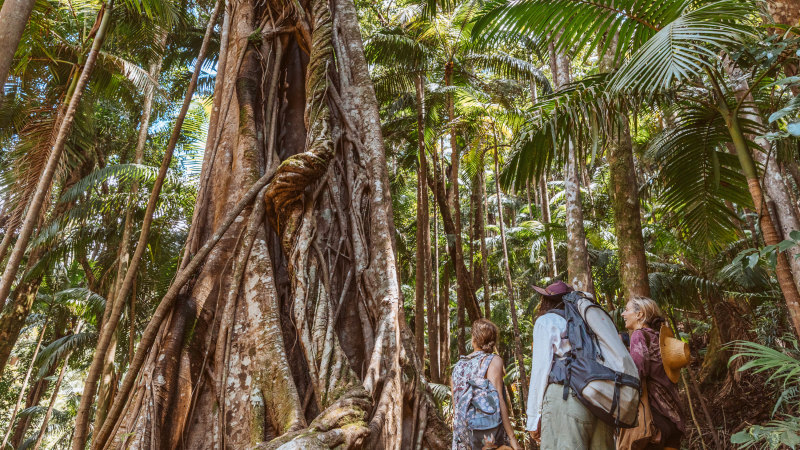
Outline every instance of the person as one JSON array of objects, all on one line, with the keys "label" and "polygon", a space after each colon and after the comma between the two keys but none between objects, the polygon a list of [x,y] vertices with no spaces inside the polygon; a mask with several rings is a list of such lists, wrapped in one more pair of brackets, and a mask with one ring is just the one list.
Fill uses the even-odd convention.
[{"label": "person", "polygon": [[535,441],[539,442],[542,450],[582,449],[587,450],[610,450],[614,448],[614,428],[600,420],[583,404],[577,398],[572,390],[565,401],[563,395],[564,387],[549,381],[551,368],[555,358],[564,358],[572,349],[566,336],[567,324],[566,319],[550,310],[563,308],[562,297],[575,289],[560,280],[544,288],[534,287],[542,296],[538,317],[534,323],[532,365],[527,408],[527,429]]},{"label": "person", "polygon": [[[506,445],[515,450],[521,449],[512,430],[504,394],[505,390],[503,384],[504,368],[502,358],[493,352],[498,338],[498,327],[488,319],[478,319],[472,323],[472,345],[474,350],[471,354],[461,357],[454,367],[452,374],[452,394],[454,409],[452,450],[492,449]],[[484,430],[470,429],[468,422],[470,414],[469,408],[472,403],[471,398],[474,383],[482,379],[487,379],[491,385],[488,390],[493,398],[489,399],[493,405],[499,404],[501,423],[493,428]]]},{"label": "person", "polygon": [[[661,328],[666,322],[659,307],[652,299],[644,297],[633,297],[627,304],[622,314],[627,329],[631,331],[630,342],[630,352],[639,372],[640,379],[647,382],[648,396],[654,424],[660,432],[660,442],[650,444],[645,448],[649,450],[666,449],[679,449],[685,430],[685,420],[676,383],[680,373],[680,368],[688,362],[688,348],[679,352],[684,354],[681,361],[673,365],[671,358],[662,361],[662,351],[666,351],[665,342],[673,334],[668,327]],[[673,338],[672,341],[679,344],[680,348],[686,347],[684,343]]]}]

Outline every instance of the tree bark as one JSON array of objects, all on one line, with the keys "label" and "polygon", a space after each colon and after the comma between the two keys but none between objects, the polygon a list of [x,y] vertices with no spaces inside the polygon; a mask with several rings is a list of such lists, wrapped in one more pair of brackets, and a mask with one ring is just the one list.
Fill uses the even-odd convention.
[{"label": "tree bark", "polygon": [[[425,114],[424,99],[424,76],[420,73],[416,79],[417,115],[417,133],[419,160],[418,177],[418,193],[417,248],[417,300],[420,304],[427,302],[428,341],[430,372],[430,379],[435,382],[440,383],[438,320],[437,307],[433,295],[433,287],[431,269],[430,212],[429,208],[427,179],[428,167],[427,154],[424,136],[424,118]],[[418,343],[417,353],[424,366],[424,347],[421,351]],[[422,308],[417,305],[418,314]],[[423,295],[419,296],[421,290]]]},{"label": "tree bark", "polygon": [[494,163],[496,196],[498,207],[498,217],[504,260],[505,280],[508,293],[509,307],[512,320],[514,339],[514,347],[515,355],[520,376],[521,385],[519,390],[521,397],[521,405],[527,405],[525,389],[529,384],[526,372],[522,350],[521,337],[518,321],[516,306],[508,252],[505,233],[505,227],[503,217],[503,209],[501,199],[501,192],[499,179],[500,173],[497,140],[495,135],[494,142]]},{"label": "tree bark", "polygon": [[[550,199],[545,174],[539,179],[539,188],[541,200],[542,222],[547,228],[551,223]],[[551,234],[548,232],[546,240],[546,256],[549,268],[549,275],[551,279],[556,277],[558,273],[555,251],[554,242]]]},{"label": "tree bark", "polygon": [[[15,54],[32,11],[36,2],[35,0],[5,0],[0,11],[0,42],[0,86],[4,86],[8,78],[9,71]],[[2,106],[4,95],[0,95],[0,106]]]},{"label": "tree bark", "polygon": [[[780,241],[780,237],[774,224],[770,213],[768,209],[754,160],[751,154],[738,121],[738,117],[729,110],[723,99],[718,105],[730,134],[744,175],[747,180],[750,193],[757,213],[759,217],[759,223],[766,245],[777,245]],[[796,282],[793,278],[786,253],[777,254],[777,263],[776,274],[778,282],[785,299],[790,318],[796,334],[800,337],[800,293]]]},{"label": "tree bark", "polygon": [[[447,235],[456,236],[456,227],[454,217],[448,203],[447,197],[448,195],[445,187],[444,180],[436,152],[431,152],[434,159],[433,170],[435,171],[433,176],[428,175],[428,182],[429,186],[434,193],[434,197],[439,207],[441,213],[444,232]],[[459,269],[465,274],[464,283],[465,287],[462,294],[467,296],[467,300],[465,303],[465,308],[470,320],[473,321],[482,317],[479,305],[475,296],[475,291],[472,285],[472,277],[469,273],[464,261],[463,250],[459,247],[448,241],[447,249],[451,260],[456,268],[455,272],[458,273]]]},{"label": "tree bark", "polygon": [[[566,159],[564,173],[564,184],[566,204],[567,254],[567,265],[568,281],[574,289],[594,294],[594,290],[583,221],[583,212],[581,198],[579,173],[580,167],[579,154],[571,139],[568,138]],[[550,49],[551,70],[553,73],[556,89],[560,89],[570,83],[570,60],[565,54],[556,53],[552,43]]]},{"label": "tree bark", "polygon": [[[17,239],[4,271],[0,284],[0,304],[4,303],[10,292],[29,241],[44,205],[44,200],[48,193],[67,140],[77,109],[94,68],[100,51],[109,29],[113,7],[113,0],[109,0],[100,11],[100,24],[82,71],[63,117],[59,119],[60,124],[47,163],[31,200]],[[3,368],[4,361],[0,361],[0,376]]]},{"label": "tree bark", "polygon": [[[452,215],[452,231],[445,231],[453,236],[453,247],[454,247],[457,301],[461,308],[466,309],[471,322],[482,316],[475,295],[475,290],[471,283],[472,277],[464,262],[462,236],[461,211],[460,205],[459,184],[460,149],[458,143],[456,130],[454,126],[450,131],[450,145],[451,149],[449,181],[450,185],[447,191],[447,206]],[[454,124],[455,114],[454,100],[452,94],[447,94],[447,100],[448,120]],[[446,65],[444,78],[445,86],[452,86],[453,62],[449,61]],[[463,326],[459,322],[459,333],[463,333]]]},{"label": "tree bark", "polygon": [[[415,381],[421,373],[413,340],[399,314],[400,296],[391,237],[389,189],[379,117],[352,1],[314,1],[286,4],[254,0],[240,2],[232,13],[228,61],[243,55],[241,67],[226,65],[217,95],[232,100],[233,115],[223,122],[215,157],[205,160],[200,183],[206,188],[207,206],[191,225],[201,245],[213,230],[220,231],[220,218],[256,179],[268,181],[254,205],[232,224],[207,256],[195,247],[186,250],[193,257],[185,270],[200,268],[180,295],[154,339],[146,329],[134,359],[144,361],[141,371],[133,363],[94,447],[237,448],[407,448],[419,441],[424,448],[445,448],[449,442],[447,431],[426,393]],[[426,417],[425,427],[414,427],[412,417]],[[276,111],[265,124],[265,111]],[[203,257],[202,267],[192,262]]]},{"label": "tree bark", "polygon": [[[768,212],[778,235],[777,240],[788,239],[790,233],[794,230],[800,230],[800,220],[797,215],[798,206],[792,199],[787,185],[784,181],[778,164],[776,152],[769,141],[761,136],[751,136],[762,151],[753,152],[753,159],[761,166],[763,175],[763,191]],[[749,94],[743,98],[749,87],[747,82],[740,69],[730,64],[726,64],[726,70],[732,75],[732,79],[738,80],[735,84],[735,92],[737,99],[745,102],[741,112],[745,118],[763,125],[764,119],[755,108],[751,107],[754,98]],[[800,247],[794,246],[786,251],[788,265],[791,271],[796,289],[800,290]]]},{"label": "tree bark", "polygon": [[416,115],[417,119],[418,167],[417,174],[417,210],[416,253],[415,300],[415,338],[417,354],[424,366],[425,356],[425,325],[426,273],[428,269],[426,265],[426,247],[430,246],[427,238],[428,198],[426,176],[427,169],[424,136],[424,91],[422,74],[414,77],[417,105]]},{"label": "tree bark", "polygon": [[[650,290],[646,258],[642,230],[638,191],[629,125],[626,121],[621,121],[615,126],[618,132],[614,135],[607,154],[612,192],[615,227],[617,237],[621,285],[627,290],[628,297],[639,296],[650,297]],[[623,114],[626,119],[628,114]]]}]

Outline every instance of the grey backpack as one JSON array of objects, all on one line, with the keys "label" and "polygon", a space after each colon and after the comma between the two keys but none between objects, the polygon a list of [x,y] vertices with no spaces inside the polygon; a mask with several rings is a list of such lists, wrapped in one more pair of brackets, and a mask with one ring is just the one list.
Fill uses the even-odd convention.
[{"label": "grey backpack", "polygon": [[466,422],[468,430],[489,430],[498,427],[502,422],[500,408],[500,396],[494,385],[486,378],[486,373],[494,355],[488,355],[480,364],[479,374],[480,378],[474,378],[467,381],[467,388],[462,400],[469,402],[466,411]]},{"label": "grey backpack", "polygon": [[595,416],[614,427],[627,428],[636,426],[638,406],[641,393],[638,371],[629,352],[623,343],[611,318],[606,311],[587,294],[577,291],[563,296],[564,309],[549,311],[565,318],[567,322],[567,329],[562,338],[568,339],[571,349],[566,356],[554,360],[549,377],[549,382],[564,385],[563,399],[567,399],[571,387],[580,402],[586,406]]}]

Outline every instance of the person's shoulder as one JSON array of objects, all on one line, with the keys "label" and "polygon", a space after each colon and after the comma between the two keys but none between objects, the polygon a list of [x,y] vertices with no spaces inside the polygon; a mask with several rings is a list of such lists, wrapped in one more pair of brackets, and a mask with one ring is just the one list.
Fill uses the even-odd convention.
[{"label": "person's shoulder", "polygon": [[563,316],[557,313],[552,311],[548,311],[536,319],[534,326],[541,324],[548,324],[566,322]]}]

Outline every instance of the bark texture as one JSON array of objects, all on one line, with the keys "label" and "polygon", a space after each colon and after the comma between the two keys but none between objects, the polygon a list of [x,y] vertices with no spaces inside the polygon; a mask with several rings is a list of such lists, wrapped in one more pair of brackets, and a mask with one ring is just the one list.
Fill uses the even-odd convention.
[{"label": "bark texture", "polygon": [[[571,139],[566,143],[567,151],[564,172],[564,185],[566,205],[567,255],[567,282],[575,289],[594,294],[594,290],[589,262],[587,245],[583,221],[583,212],[581,198],[579,172],[580,168],[579,153]],[[570,83],[570,59],[564,54],[555,52],[553,45],[551,44],[550,53],[551,69],[557,90]]]},{"label": "bark texture", "polygon": [[294,2],[247,0],[228,10],[231,36],[225,46],[227,65],[219,75],[217,97],[224,99],[211,121],[218,126],[218,138],[209,139],[201,177],[201,190],[187,248],[187,259],[193,262],[227,215],[257,180],[270,179],[253,204],[232,223],[178,297],[151,346],[141,344],[136,356],[145,360],[129,396],[124,382],[119,394],[120,418],[110,415],[106,425],[113,438],[101,434],[93,448],[411,448],[416,443],[426,448],[445,448],[448,433],[425,391],[412,336],[399,315],[400,296],[391,233],[389,191],[378,111],[363,52],[354,5],[350,0]]},{"label": "bark texture", "polygon": [[607,158],[609,165],[610,182],[613,194],[614,216],[618,247],[620,280],[629,297],[636,296],[650,297],[650,291],[647,266],[642,230],[638,190],[629,125],[623,121],[617,124],[617,132],[607,152]]},{"label": "bark texture", "polygon": [[[547,227],[551,222],[550,199],[546,179],[546,174],[539,179],[539,188],[542,214],[541,212],[542,223]],[[552,235],[548,233],[546,241],[546,256],[549,267],[549,276],[554,279],[558,273],[554,243]]]},{"label": "bark texture", "polygon": [[[35,0],[5,0],[0,11],[0,48],[0,86],[4,86],[7,79],[12,62],[26,25],[36,2]],[[2,106],[4,95],[0,95],[0,106]]]}]

